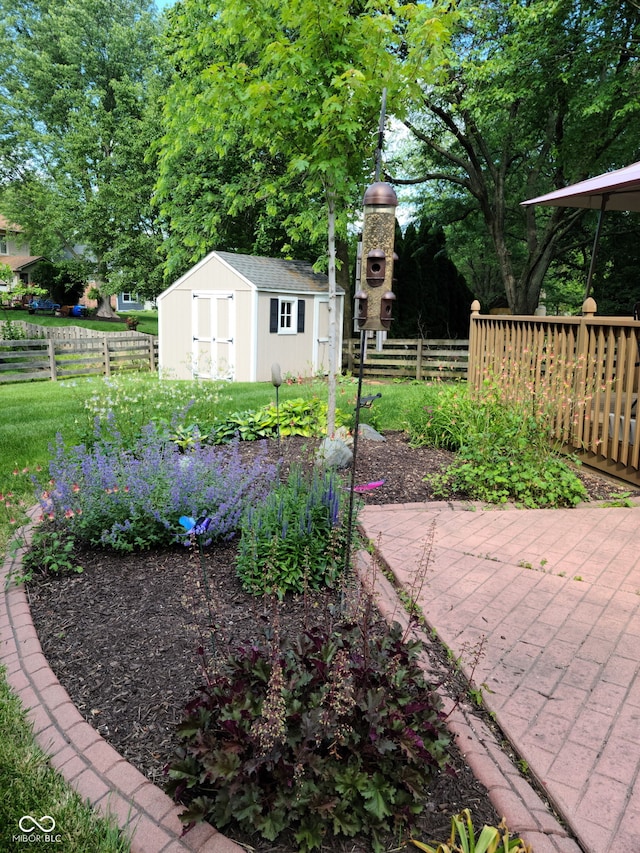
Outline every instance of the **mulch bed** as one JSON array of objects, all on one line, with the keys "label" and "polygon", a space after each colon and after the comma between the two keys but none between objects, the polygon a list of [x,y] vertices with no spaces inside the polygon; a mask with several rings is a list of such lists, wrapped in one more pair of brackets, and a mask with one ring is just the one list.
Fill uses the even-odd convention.
[{"label": "mulch bed", "polygon": [[[163,786],[165,765],[173,756],[178,743],[174,729],[203,676],[199,646],[209,648],[209,618],[201,587],[201,572],[197,554],[185,547],[125,556],[94,550],[77,552],[83,574],[51,578],[37,577],[27,586],[32,612],[44,653],[57,676],[86,720],[129,761],[152,781]],[[428,448],[411,448],[402,434],[388,434],[386,442],[359,441],[356,483],[386,480],[382,487],[363,494],[365,503],[388,504],[431,500],[431,493],[424,475],[444,471],[454,454]],[[215,608],[231,648],[260,640],[271,619],[271,604],[243,592],[234,572],[235,544],[229,543],[209,551],[208,564]],[[471,809],[476,824],[499,822],[483,787],[476,781],[461,756],[452,747],[451,759],[456,775],[442,774],[434,787],[420,827],[420,838],[444,840],[449,834],[451,816],[465,806]],[[287,600],[280,610],[280,631],[296,634],[320,613],[324,619],[334,603],[331,591]],[[316,445],[310,440],[293,438],[269,444],[269,456],[309,464]],[[621,491],[620,486],[590,474],[582,474],[592,499],[608,498]],[[224,832],[257,851],[295,852],[296,846],[268,843],[227,828]],[[453,691],[461,688],[446,670],[446,658],[435,644],[427,650],[434,668]],[[322,850],[363,851],[371,847],[352,840],[325,845]],[[242,453],[255,453],[256,444],[243,444]],[[389,841],[397,850],[398,839]]]}]

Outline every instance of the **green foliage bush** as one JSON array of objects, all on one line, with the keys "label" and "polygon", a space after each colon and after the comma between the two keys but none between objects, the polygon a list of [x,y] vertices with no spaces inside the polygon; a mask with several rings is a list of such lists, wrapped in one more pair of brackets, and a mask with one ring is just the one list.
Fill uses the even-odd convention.
[{"label": "green foliage bush", "polygon": [[[152,422],[163,428],[167,433],[189,419],[197,423],[205,423],[208,429],[213,420],[213,413],[225,396],[225,383],[206,380],[183,382],[166,379],[160,380],[151,374],[142,372],[138,373],[124,373],[109,377],[92,378],[84,381],[71,381],[66,384],[71,387],[78,387],[87,419],[78,423],[79,439],[87,445],[92,445],[98,440],[106,441],[114,437],[130,445],[139,440],[145,427]],[[101,429],[95,429],[98,422]]]},{"label": "green foliage bush", "polygon": [[240,528],[241,536],[237,557],[237,571],[244,589],[256,594],[271,593],[281,597],[288,592],[298,593],[310,589],[333,585],[340,572],[346,535],[345,507],[347,494],[338,475],[334,471],[321,472],[316,469],[309,475],[304,475],[299,467],[293,467],[286,482],[276,486],[261,504],[250,507],[244,514]]},{"label": "green foliage bush", "polygon": [[[230,441],[237,437],[241,440],[252,440],[277,437],[278,433],[283,437],[294,435],[311,437],[321,435],[326,431],[327,413],[327,403],[317,398],[306,399],[299,398],[285,401],[278,406],[269,403],[256,411],[234,412],[211,430],[208,439],[211,443],[218,444]],[[338,426],[348,421],[348,416],[338,411],[336,415],[336,423]]]},{"label": "green foliage bush", "polygon": [[[8,316],[4,322],[0,323],[0,340],[15,341],[29,339],[26,330],[15,322]],[[42,335],[38,335],[39,338]]]},{"label": "green foliage bush", "polygon": [[429,478],[434,496],[446,498],[455,493],[463,493],[474,499],[495,503],[504,503],[510,500],[530,508],[574,506],[587,497],[586,489],[580,480],[565,461],[552,453],[548,453],[542,458],[534,447],[515,447],[507,441],[499,445],[495,441],[491,448],[470,446],[461,448],[458,459],[452,464],[444,475],[435,475]]},{"label": "green foliage bush", "polygon": [[[15,582],[19,583],[31,581],[35,573],[51,575],[73,573],[83,573],[83,568],[77,562],[75,558],[75,544],[73,536],[67,531],[54,529],[49,525],[35,529],[32,538],[31,545],[24,555],[21,565],[20,574],[9,573],[9,577]],[[17,549],[24,543],[18,538],[14,543]]]},{"label": "green foliage bush", "polygon": [[410,829],[427,801],[431,779],[445,766],[448,738],[437,695],[426,682],[417,661],[418,644],[404,642],[398,626],[374,637],[358,625],[342,624],[334,632],[315,627],[278,651],[252,646],[230,657],[189,705],[180,729],[185,747],[169,768],[169,792],[189,806],[180,818],[187,823],[208,819],[221,829],[233,822],[272,841],[287,830],[292,831],[300,851],[318,849],[327,835],[342,836],[369,835],[374,851],[383,851],[385,834]]},{"label": "green foliage bush", "polygon": [[482,431],[485,419],[471,398],[466,385],[458,384],[447,384],[439,382],[424,387],[424,395],[414,400],[405,411],[405,429],[413,446],[428,446],[456,451],[466,442],[470,430]]},{"label": "green foliage bush", "polygon": [[504,400],[498,383],[486,382],[478,396],[474,397],[467,386],[434,385],[427,389],[423,400],[414,403],[407,413],[407,430],[414,445],[443,447],[457,452],[458,457],[445,474],[429,477],[436,497],[446,497],[456,493],[492,503],[502,503],[511,500],[528,507],[572,506],[587,498],[586,490],[567,460],[555,452],[550,425],[543,410],[536,416],[516,402]]}]

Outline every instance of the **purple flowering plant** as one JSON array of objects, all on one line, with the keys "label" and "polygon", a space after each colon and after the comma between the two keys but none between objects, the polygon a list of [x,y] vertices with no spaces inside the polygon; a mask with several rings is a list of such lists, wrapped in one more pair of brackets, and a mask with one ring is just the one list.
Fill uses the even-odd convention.
[{"label": "purple flowering plant", "polygon": [[205,514],[209,520],[207,530],[209,540],[230,539],[238,529],[244,508],[265,497],[276,474],[275,466],[265,461],[266,449],[248,464],[241,460],[236,442],[222,447],[196,445],[185,454],[155,424],[147,424],[137,440],[125,444],[114,431],[108,441],[67,447],[58,435],[50,465],[51,487],[41,495],[41,504],[44,517],[57,524],[62,524],[81,542],[126,552],[161,546],[184,540],[184,528],[178,523],[181,516],[197,518]]},{"label": "purple flowering plant", "polygon": [[276,486],[261,503],[248,506],[241,523],[241,535],[236,562],[237,572],[245,590],[258,594],[269,593],[282,597],[288,592],[300,593],[305,590],[335,585],[342,567],[346,535],[347,515],[346,511],[347,493],[337,472],[315,470],[306,476],[299,467],[292,467],[286,482]]}]

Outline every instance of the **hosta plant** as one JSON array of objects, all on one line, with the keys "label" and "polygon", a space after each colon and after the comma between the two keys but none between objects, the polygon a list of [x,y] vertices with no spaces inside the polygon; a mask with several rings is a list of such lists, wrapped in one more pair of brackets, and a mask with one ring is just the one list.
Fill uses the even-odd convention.
[{"label": "hosta plant", "polygon": [[338,629],[311,628],[291,643],[274,648],[253,646],[228,657],[189,706],[179,729],[184,745],[178,758],[168,767],[170,794],[188,805],[181,817],[186,824],[208,819],[219,829],[233,823],[272,841],[285,832],[292,833],[300,851],[316,850],[328,836],[369,835],[373,851],[382,851],[387,834],[409,831],[424,807],[432,780],[446,765],[448,738],[438,695],[429,687],[417,662],[418,645],[405,643],[398,626],[376,636],[356,624],[341,624]]},{"label": "hosta plant", "polygon": [[[326,431],[327,403],[317,398],[306,399],[298,398],[285,401],[278,406],[270,404],[255,411],[235,412],[214,427],[209,436],[209,440],[215,444],[225,443],[236,438],[248,441],[260,438],[273,438],[279,435],[284,437],[294,435],[310,437],[322,435]],[[337,411],[336,422],[338,426],[344,424],[349,420],[349,416]]]}]

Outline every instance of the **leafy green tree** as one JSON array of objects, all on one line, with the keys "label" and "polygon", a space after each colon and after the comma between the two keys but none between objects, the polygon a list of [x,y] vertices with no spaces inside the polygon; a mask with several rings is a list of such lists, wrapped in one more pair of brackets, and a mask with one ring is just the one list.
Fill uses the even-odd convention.
[{"label": "leafy green tree", "polygon": [[[553,259],[565,248],[572,227],[584,213],[566,208],[520,208],[519,202],[636,159],[640,112],[637,84],[640,9],[636,3],[613,0],[535,0],[505,3],[501,0],[460,0],[457,25],[440,79],[434,84],[422,86],[422,104],[405,122],[417,143],[402,180],[393,172],[399,183],[427,184],[431,214],[441,196],[440,223],[464,223],[464,229],[483,236],[484,253],[492,255],[511,309],[517,313],[530,313],[536,308],[544,276]],[[477,253],[477,240],[456,245],[455,260],[466,275]]]},{"label": "leafy green tree", "polygon": [[157,72],[159,25],[152,2],[144,0],[0,0],[0,108],[4,121],[0,136],[0,204],[2,211],[21,224],[35,249],[56,261],[65,254],[91,261],[103,298],[103,313],[109,313],[108,295],[125,286],[142,294],[158,292],[162,284],[160,248],[161,236],[150,206],[156,172],[148,155],[151,143],[159,135],[158,112],[148,97]]},{"label": "leafy green tree", "polygon": [[403,234],[396,235],[396,251],[400,259],[395,268],[397,302],[394,309],[398,319],[392,323],[392,337],[464,338],[468,336],[470,310],[473,295],[448,255],[445,235],[443,229],[424,218],[416,224],[410,223]]},{"label": "leafy green tree", "polygon": [[616,316],[632,316],[634,304],[640,301],[640,272],[638,266],[639,219],[637,214],[619,212],[610,218],[609,227],[602,233],[593,282],[593,296],[597,303],[599,315]]},{"label": "leafy green tree", "polygon": [[41,260],[35,265],[31,275],[32,281],[38,285],[57,303],[61,305],[75,305],[83,293],[89,279],[89,266],[81,261],[65,260],[56,263],[46,260]]},{"label": "leafy green tree", "polygon": [[[428,76],[433,47],[446,37],[446,12],[441,8],[374,0],[364,5],[345,0],[323,5],[309,0],[212,0],[183,0],[170,15],[170,42],[175,73],[166,101],[167,126],[160,155],[161,192],[164,215],[171,217],[173,207],[165,184],[171,161],[193,146],[193,135],[198,141],[195,153],[214,152],[233,179],[226,191],[226,211],[234,214],[246,210],[246,199],[259,199],[269,217],[280,218],[289,238],[284,250],[328,233],[327,245],[330,309],[329,352],[329,389],[334,387],[336,367],[336,236],[346,237],[346,225],[371,174],[381,91],[388,86],[391,99],[404,99],[417,75]],[[334,430],[335,394],[331,392],[327,428]],[[184,237],[196,248],[198,239],[192,228]],[[209,216],[215,229],[220,215],[213,205]]]}]

